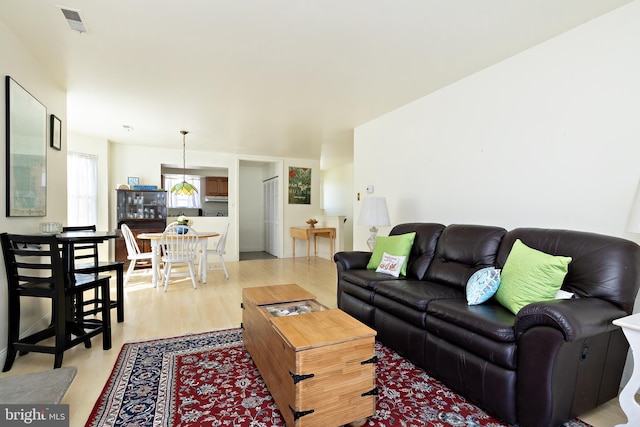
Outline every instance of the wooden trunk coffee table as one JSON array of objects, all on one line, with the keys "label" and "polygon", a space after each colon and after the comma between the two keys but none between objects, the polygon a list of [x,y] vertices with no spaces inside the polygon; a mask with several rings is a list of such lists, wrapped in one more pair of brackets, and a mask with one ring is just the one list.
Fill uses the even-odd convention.
[{"label": "wooden trunk coffee table", "polygon": [[243,289],[243,336],[244,342],[288,426],[338,426],[361,420],[374,415],[377,390],[375,383],[375,331],[338,309],[329,309],[316,301],[315,296],[296,285],[277,285]]}]

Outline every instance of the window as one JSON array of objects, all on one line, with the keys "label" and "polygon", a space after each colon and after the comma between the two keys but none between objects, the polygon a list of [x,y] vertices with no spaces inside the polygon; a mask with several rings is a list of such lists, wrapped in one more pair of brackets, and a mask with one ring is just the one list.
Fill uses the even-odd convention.
[{"label": "window", "polygon": [[98,203],[97,199],[98,183],[98,157],[83,153],[67,152],[67,201],[68,205],[67,214],[67,224],[70,226],[80,226],[97,224],[97,209]]},{"label": "window", "polygon": [[[201,208],[201,176],[165,175],[164,178],[164,187],[169,190],[167,205],[168,208]],[[184,180],[196,188],[197,192],[192,195],[177,195],[169,191],[175,185],[182,182]]]}]

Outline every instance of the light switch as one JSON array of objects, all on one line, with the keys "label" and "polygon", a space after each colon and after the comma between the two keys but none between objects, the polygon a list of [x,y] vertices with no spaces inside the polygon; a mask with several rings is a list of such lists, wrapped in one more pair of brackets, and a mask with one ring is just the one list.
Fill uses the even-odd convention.
[{"label": "light switch", "polygon": [[372,193],[374,192],[374,186],[372,185],[368,185],[366,188],[367,193],[371,194]]}]

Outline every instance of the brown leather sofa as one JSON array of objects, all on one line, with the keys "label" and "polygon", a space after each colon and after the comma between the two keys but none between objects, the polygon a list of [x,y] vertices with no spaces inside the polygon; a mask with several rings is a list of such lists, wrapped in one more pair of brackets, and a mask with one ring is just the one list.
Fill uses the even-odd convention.
[{"label": "brown leather sofa", "polygon": [[[408,223],[395,226],[389,235],[397,235],[415,231],[416,235],[408,260],[407,275],[399,278],[365,269],[371,254],[367,252],[338,252],[334,258],[338,271],[337,306],[376,330],[377,339],[478,405],[507,423],[534,427],[559,425],[617,396],[628,349],[628,344],[621,330],[612,324],[612,320],[631,314],[640,282],[640,246],[630,241],[615,237],[576,231],[528,228],[520,228],[509,231],[499,227],[472,225],[445,225],[430,223]],[[550,254],[573,257],[561,289],[575,294],[574,298],[534,303],[523,307],[516,316],[492,299],[480,305],[467,306],[465,285],[475,271],[487,266],[502,268],[516,238],[528,246]]]}]

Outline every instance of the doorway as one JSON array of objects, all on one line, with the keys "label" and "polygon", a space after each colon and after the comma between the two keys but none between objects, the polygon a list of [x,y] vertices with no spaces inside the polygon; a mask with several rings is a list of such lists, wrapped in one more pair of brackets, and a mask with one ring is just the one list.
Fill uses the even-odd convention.
[{"label": "doorway", "polygon": [[239,173],[239,198],[238,218],[239,240],[239,260],[278,258],[282,257],[282,203],[280,178],[282,167],[282,161],[272,161],[240,160],[238,169]]}]

